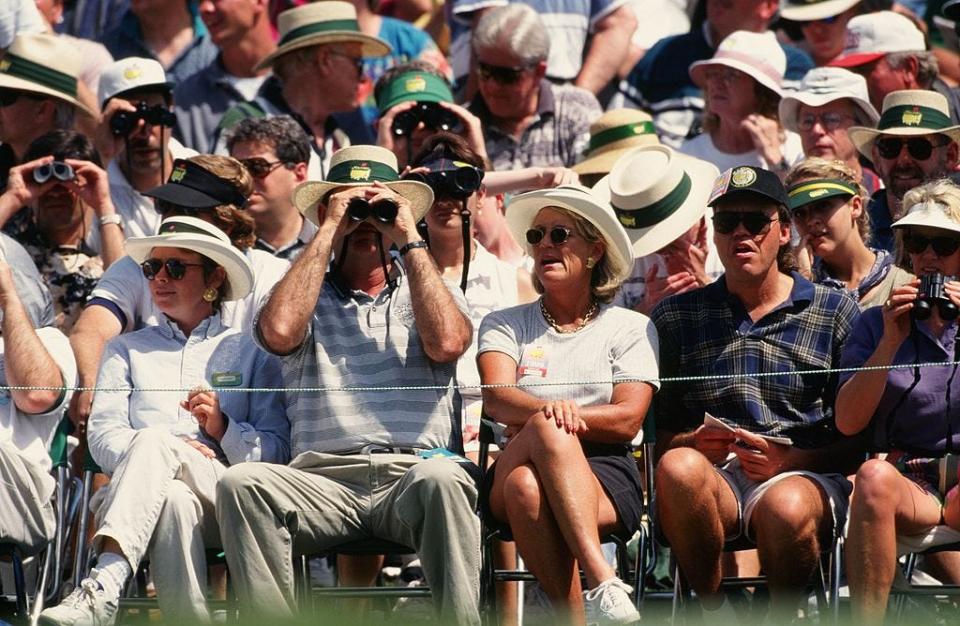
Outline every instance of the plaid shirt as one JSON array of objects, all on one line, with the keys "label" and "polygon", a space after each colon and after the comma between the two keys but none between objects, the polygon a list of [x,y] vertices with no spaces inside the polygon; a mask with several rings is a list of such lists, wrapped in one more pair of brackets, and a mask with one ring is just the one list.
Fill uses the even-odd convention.
[{"label": "plaid shirt", "polygon": [[[674,432],[690,431],[703,424],[704,412],[755,433],[790,436],[798,447],[820,447],[838,436],[833,423],[833,405],[837,377],[824,374],[800,376],[792,372],[833,368],[839,363],[843,344],[860,313],[856,302],[846,294],[813,284],[794,272],[794,284],[789,299],[754,323],[738,299],[727,291],[724,276],[706,287],[663,300],[653,311],[651,316],[659,332],[661,377],[688,376],[741,375],[745,377],[664,384],[655,398],[658,429]],[[750,375],[776,371],[775,376],[755,377]]]}]

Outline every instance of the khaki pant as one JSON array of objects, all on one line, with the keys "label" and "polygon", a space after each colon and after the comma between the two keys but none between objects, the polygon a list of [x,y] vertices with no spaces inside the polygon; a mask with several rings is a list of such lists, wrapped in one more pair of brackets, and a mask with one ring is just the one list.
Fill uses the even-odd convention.
[{"label": "khaki pant", "polygon": [[221,526],[230,530],[223,539],[230,572],[244,613],[249,616],[290,616],[296,610],[292,556],[320,552],[343,542],[375,537],[407,545],[417,551],[437,609],[445,623],[479,624],[480,524],[475,512],[477,493],[475,481],[459,463],[446,459],[425,459],[405,454],[341,455],[303,453],[289,467],[265,464],[242,464],[229,469],[218,486],[217,510]]},{"label": "khaki pant", "polygon": [[0,542],[17,544],[26,556],[40,552],[54,536],[56,528],[56,518],[51,496],[54,480],[51,476],[23,458],[11,443],[0,443]]}]

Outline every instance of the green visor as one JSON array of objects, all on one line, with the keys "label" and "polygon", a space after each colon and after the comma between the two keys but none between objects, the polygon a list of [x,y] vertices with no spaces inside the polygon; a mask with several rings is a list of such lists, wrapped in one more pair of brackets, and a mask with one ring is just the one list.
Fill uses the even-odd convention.
[{"label": "green visor", "polygon": [[858,194],[858,190],[855,185],[841,179],[820,179],[803,181],[791,186],[787,191],[790,209],[795,209],[813,202],[836,196],[853,196]]}]

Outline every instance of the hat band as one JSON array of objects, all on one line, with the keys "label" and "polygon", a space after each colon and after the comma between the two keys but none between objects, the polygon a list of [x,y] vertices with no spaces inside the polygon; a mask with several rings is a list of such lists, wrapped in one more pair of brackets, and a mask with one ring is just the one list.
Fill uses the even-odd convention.
[{"label": "hat band", "polygon": [[653,122],[645,121],[615,127],[602,131],[591,137],[585,154],[588,154],[600,148],[620,140],[642,135],[655,134],[655,128]]},{"label": "hat band", "polygon": [[756,57],[751,55],[730,50],[725,50],[716,52],[712,60],[717,61],[727,59],[741,62],[762,73],[779,86],[783,79],[783,73],[778,71],[770,64]]},{"label": "hat band", "polygon": [[225,243],[218,237],[206,230],[195,226],[177,221],[168,221],[161,224],[158,234],[162,235],[185,234],[199,234],[215,240],[221,243]]},{"label": "hat band", "polygon": [[340,20],[330,20],[317,23],[311,23],[294,29],[286,33],[278,42],[278,46],[282,46],[296,39],[319,33],[335,31],[352,31],[360,35],[359,23],[354,19],[344,19]]},{"label": "hat band", "polygon": [[0,63],[0,72],[45,86],[75,98],[77,94],[77,79],[70,75],[13,54],[8,53]]},{"label": "hat band", "polygon": [[625,228],[636,229],[650,227],[660,222],[675,213],[686,201],[692,187],[692,181],[688,174],[684,172],[682,178],[673,190],[661,199],[649,205],[636,209],[623,209],[612,205],[619,221]]},{"label": "hat band", "polygon": [[786,191],[790,202],[790,208],[793,209],[818,200],[839,195],[845,195],[854,196],[858,194],[858,189],[847,181],[840,179],[822,179],[802,182],[792,186]]},{"label": "hat band", "polygon": [[347,184],[381,182],[395,182],[399,180],[397,172],[387,165],[376,161],[352,160],[347,160],[334,165],[329,171],[326,182],[342,183]]},{"label": "hat band", "polygon": [[930,107],[914,105],[898,105],[884,111],[876,128],[881,131],[893,128],[913,127],[934,130],[944,129],[952,125],[951,119],[940,110]]}]

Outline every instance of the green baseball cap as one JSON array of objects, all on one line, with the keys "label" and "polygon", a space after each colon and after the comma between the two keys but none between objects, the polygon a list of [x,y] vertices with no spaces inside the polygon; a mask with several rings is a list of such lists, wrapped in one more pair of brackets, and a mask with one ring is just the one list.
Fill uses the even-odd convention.
[{"label": "green baseball cap", "polygon": [[399,74],[386,84],[382,88],[376,95],[378,111],[381,115],[398,104],[411,101],[420,102],[453,102],[453,94],[446,80],[431,73],[420,70],[413,70]]}]

